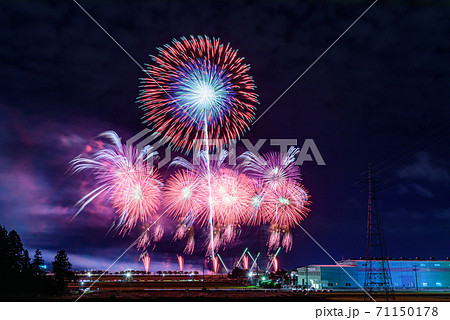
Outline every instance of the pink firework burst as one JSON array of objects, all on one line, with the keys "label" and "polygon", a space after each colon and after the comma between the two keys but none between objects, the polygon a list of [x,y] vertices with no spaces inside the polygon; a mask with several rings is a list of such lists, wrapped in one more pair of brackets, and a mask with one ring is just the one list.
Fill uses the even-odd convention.
[{"label": "pink firework burst", "polygon": [[215,173],[211,181],[212,196],[211,203],[214,214],[213,220],[215,225],[218,226],[225,227],[229,225],[240,224],[248,220],[252,196],[252,192],[249,179],[245,175],[233,170],[227,169],[223,169]]},{"label": "pink firework burst", "polygon": [[281,187],[290,181],[296,181],[300,180],[300,170],[295,164],[296,157],[299,152],[298,148],[291,147],[287,153],[283,154],[276,152],[272,152],[259,156],[247,151],[238,158],[243,161],[240,165],[244,167],[243,171],[248,173],[253,177],[263,182],[263,183],[266,188],[275,189]]},{"label": "pink firework burst", "polygon": [[124,146],[115,132],[109,131],[99,135],[110,140],[111,144],[107,145],[102,149],[93,154],[91,158],[78,157],[71,161],[72,170],[75,173],[87,170],[91,170],[97,187],[81,199],[77,204],[79,209],[75,216],[79,214],[88,204],[100,195],[104,195],[118,214],[120,231],[125,233],[131,231],[138,222],[146,223],[151,219],[158,209],[161,201],[161,190],[163,185],[159,174],[156,170],[148,161],[157,154],[147,147],[140,153],[136,148]]},{"label": "pink firework burst", "polygon": [[288,181],[290,182],[274,190],[269,190],[264,198],[267,202],[268,210],[266,210],[264,220],[268,223],[279,226],[283,228],[293,228],[302,221],[306,217],[309,210],[306,206],[309,204],[307,190],[301,185],[293,181]]},{"label": "pink firework burst", "polygon": [[175,173],[167,181],[164,192],[164,198],[169,216],[178,221],[183,225],[190,227],[195,221],[199,212],[200,212],[207,202],[208,198],[208,191],[205,187],[204,183],[194,172],[187,170],[183,170]]}]

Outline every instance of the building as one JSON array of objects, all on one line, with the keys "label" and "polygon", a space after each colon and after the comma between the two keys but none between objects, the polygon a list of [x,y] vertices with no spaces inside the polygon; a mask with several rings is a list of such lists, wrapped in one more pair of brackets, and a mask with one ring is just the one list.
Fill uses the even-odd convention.
[{"label": "building", "polygon": [[[419,258],[413,260],[403,259],[388,259],[390,268],[394,290],[417,290],[415,291],[434,290],[450,290],[450,259],[444,260],[423,260]],[[334,265],[311,265],[299,268],[297,270],[296,279],[297,277],[296,285],[301,286],[313,287],[317,289],[359,290],[361,289],[353,279],[363,286],[365,278],[365,260],[350,259],[339,261],[340,266]]]}]

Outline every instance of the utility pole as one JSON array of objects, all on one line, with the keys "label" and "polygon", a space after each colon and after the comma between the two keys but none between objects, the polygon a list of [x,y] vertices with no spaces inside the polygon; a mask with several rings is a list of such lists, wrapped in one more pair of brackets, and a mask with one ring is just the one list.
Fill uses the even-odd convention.
[{"label": "utility pole", "polygon": [[232,268],[232,270],[234,270],[236,266],[236,252],[234,248],[233,253]]},{"label": "utility pole", "polygon": [[267,270],[266,268],[267,264],[267,258],[266,235],[267,237],[265,226],[261,226],[259,229],[259,252],[261,252],[260,265],[260,267],[257,263],[257,271],[261,270],[263,274],[268,271]]},{"label": "utility pole", "polygon": [[[364,286],[369,293],[375,292],[384,292],[387,301],[391,300],[395,300],[393,293],[392,279],[389,266],[389,262],[386,258],[386,248],[381,224],[381,220],[378,209],[376,196],[377,190],[377,182],[371,162],[370,162],[367,180],[368,186],[368,202],[367,225],[366,253],[365,276]],[[367,294],[364,299],[367,299]]]},{"label": "utility pole", "polygon": [[202,291],[205,291],[205,282],[204,278],[205,274],[205,262],[206,262],[204,259],[202,266],[203,273],[202,280]]}]

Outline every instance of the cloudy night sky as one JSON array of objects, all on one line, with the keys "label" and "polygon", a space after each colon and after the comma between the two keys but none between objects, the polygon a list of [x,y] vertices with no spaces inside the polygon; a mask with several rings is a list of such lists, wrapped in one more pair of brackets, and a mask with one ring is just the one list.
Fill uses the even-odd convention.
[{"label": "cloudy night sky", "polygon": [[[305,139],[314,139],[327,165],[306,162],[301,167],[303,182],[311,194],[311,212],[302,225],[337,260],[365,255],[367,201],[366,184],[359,182],[370,161],[374,163],[383,181],[378,197],[388,256],[445,259],[449,254],[450,191],[449,142],[450,62],[450,5],[444,1],[429,6],[428,1],[399,1],[378,2],[243,136],[254,143],[259,139],[298,139],[300,147]],[[108,233],[115,213],[106,201],[96,200],[72,221],[75,203],[90,190],[89,174],[69,175],[68,162],[98,144],[94,137],[106,130],[115,130],[125,141],[146,127],[140,122],[144,112],[138,108],[139,79],[146,75],[73,1],[53,2],[0,2],[0,224],[19,233],[26,249],[41,249],[48,264],[58,249],[65,249],[76,269],[105,269],[137,238],[139,229],[124,237]],[[250,65],[260,103],[256,112],[256,118],[372,3],[368,1],[193,1],[108,2],[79,0],[81,5],[140,63],[151,63],[150,55],[158,54],[156,48],[183,36],[206,35],[231,44]],[[279,256],[280,267],[286,269],[308,264],[329,264],[333,262],[297,227],[292,250]],[[165,219],[165,237],[152,250],[150,271],[176,269],[176,253],[182,252],[184,244],[171,241],[175,224]],[[220,253],[228,262],[248,246],[256,253],[260,244],[258,228],[244,230],[236,243]],[[112,269],[141,268],[138,251],[134,247]],[[192,257],[186,257],[186,267],[199,271],[206,250],[199,246]],[[262,152],[280,150],[265,143]]]}]

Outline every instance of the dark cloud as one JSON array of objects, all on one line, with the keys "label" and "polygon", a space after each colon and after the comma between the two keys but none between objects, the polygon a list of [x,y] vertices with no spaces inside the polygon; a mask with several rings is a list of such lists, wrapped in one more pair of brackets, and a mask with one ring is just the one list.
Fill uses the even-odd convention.
[{"label": "dark cloud", "polygon": [[429,153],[425,152],[419,152],[416,156],[413,162],[402,167],[397,172],[400,176],[407,180],[416,180],[422,181],[448,183],[450,180],[450,175],[447,164],[442,162],[438,159],[433,159]]}]

